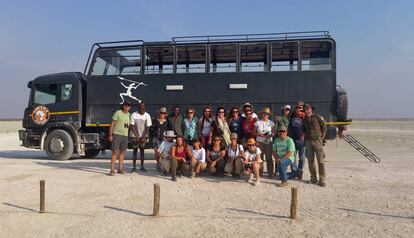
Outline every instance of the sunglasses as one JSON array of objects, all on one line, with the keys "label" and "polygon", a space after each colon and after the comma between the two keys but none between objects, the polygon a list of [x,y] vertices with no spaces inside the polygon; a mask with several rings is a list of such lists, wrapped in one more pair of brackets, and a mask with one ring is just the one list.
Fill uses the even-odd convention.
[{"label": "sunglasses", "polygon": [[160,112],[160,114],[168,114],[165,112]]},{"label": "sunglasses", "polygon": [[224,113],[224,111],[220,111],[217,113]]},{"label": "sunglasses", "polygon": [[238,111],[232,111],[232,113],[238,113]]},{"label": "sunglasses", "polygon": [[189,111],[189,112],[186,113],[188,114],[193,114],[194,112],[193,111]]},{"label": "sunglasses", "polygon": [[254,144],[251,144],[249,145],[246,146],[253,147],[257,145]]}]

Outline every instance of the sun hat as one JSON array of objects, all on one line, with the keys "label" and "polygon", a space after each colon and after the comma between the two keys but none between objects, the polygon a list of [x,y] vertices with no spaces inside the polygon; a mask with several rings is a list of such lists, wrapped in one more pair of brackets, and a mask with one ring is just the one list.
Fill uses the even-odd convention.
[{"label": "sun hat", "polygon": [[291,110],[291,106],[290,105],[286,105],[282,107],[282,111],[286,109],[287,109]]},{"label": "sun hat", "polygon": [[283,125],[279,127],[278,131],[287,131],[287,130],[286,126]]},{"label": "sun hat", "polygon": [[254,138],[249,138],[247,141],[247,145],[256,145],[256,142]]},{"label": "sun hat", "polygon": [[271,111],[269,107],[264,107],[260,113],[272,114],[271,113]]},{"label": "sun hat", "polygon": [[169,138],[175,138],[176,136],[174,132],[175,131],[169,130],[168,130],[164,132],[163,136]]},{"label": "sun hat", "polygon": [[161,107],[159,111],[161,113],[167,113],[167,111],[166,107]]},{"label": "sun hat", "polygon": [[231,139],[238,139],[238,137],[237,133],[231,133],[230,138]]}]

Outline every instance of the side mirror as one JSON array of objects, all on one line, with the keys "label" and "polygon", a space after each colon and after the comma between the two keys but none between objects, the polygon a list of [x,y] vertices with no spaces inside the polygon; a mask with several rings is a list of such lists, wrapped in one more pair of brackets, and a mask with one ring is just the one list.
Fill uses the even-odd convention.
[{"label": "side mirror", "polygon": [[33,84],[33,81],[29,81],[27,85],[28,88],[32,88]]}]

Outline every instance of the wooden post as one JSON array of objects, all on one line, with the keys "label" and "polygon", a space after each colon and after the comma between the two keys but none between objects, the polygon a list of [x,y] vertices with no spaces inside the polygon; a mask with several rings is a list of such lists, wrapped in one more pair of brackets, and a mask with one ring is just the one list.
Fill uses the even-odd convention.
[{"label": "wooden post", "polygon": [[153,216],[157,216],[159,215],[160,205],[160,186],[157,182],[157,184],[154,184],[154,203],[153,212]]},{"label": "wooden post", "polygon": [[291,219],[296,219],[297,209],[297,188],[293,187],[291,189],[291,202],[290,215]]},{"label": "wooden post", "polygon": [[42,213],[46,212],[45,211],[45,180],[40,180],[40,208],[39,212]]}]

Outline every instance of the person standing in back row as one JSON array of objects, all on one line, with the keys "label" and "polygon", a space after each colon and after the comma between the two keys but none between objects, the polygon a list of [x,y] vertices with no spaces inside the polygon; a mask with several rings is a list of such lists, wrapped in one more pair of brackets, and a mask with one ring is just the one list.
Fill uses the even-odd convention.
[{"label": "person standing in back row", "polygon": [[121,107],[121,110],[116,111],[113,115],[109,130],[108,141],[112,143],[112,152],[110,176],[115,176],[115,162],[117,158],[117,152],[119,152],[119,162],[118,173],[123,175],[123,164],[125,152],[127,150],[128,142],[128,131],[130,124],[130,115],[129,111],[132,105],[128,102],[124,102]]},{"label": "person standing in back row", "polygon": [[180,112],[180,107],[178,106],[173,106],[172,111],[172,112],[168,117],[167,119],[168,123],[168,130],[173,130],[176,135],[178,136],[182,136],[183,134],[182,129],[183,117]]},{"label": "person standing in back row", "polygon": [[131,172],[136,172],[136,164],[138,148],[140,151],[140,157],[141,165],[140,170],[144,172],[148,171],[144,168],[144,155],[145,145],[148,139],[149,129],[152,125],[151,117],[145,110],[145,104],[142,102],[138,104],[138,111],[131,114],[131,123],[133,143],[133,168]]},{"label": "person standing in back row", "polygon": [[305,162],[305,158],[304,151],[305,153],[304,144],[304,139],[302,129],[303,120],[305,116],[305,114],[303,111],[303,102],[299,101],[291,115],[289,122],[288,133],[289,137],[292,138],[295,144],[295,159],[296,157],[299,161],[297,167],[296,164],[296,159],[294,165],[292,169],[297,170],[298,174],[298,179],[301,180],[303,175],[303,170]]},{"label": "person standing in back row", "polygon": [[311,176],[310,182],[314,184],[318,182],[314,163],[315,155],[316,157],[319,169],[319,185],[325,188],[326,184],[326,174],[324,160],[325,162],[325,153],[323,147],[323,140],[327,131],[325,122],[321,116],[314,113],[313,108],[310,104],[305,104],[305,117],[303,121],[302,129],[304,134],[305,142],[305,153],[308,160],[309,165],[309,169]]}]

